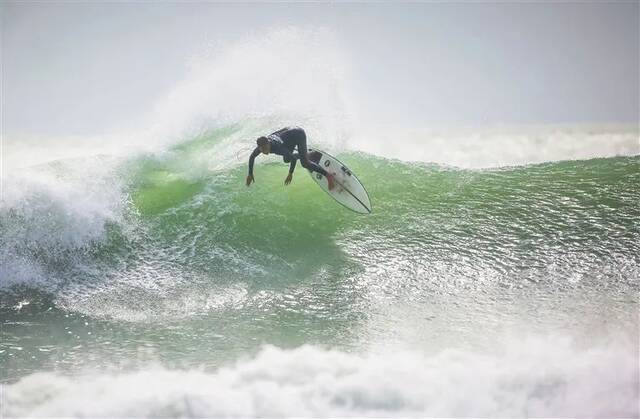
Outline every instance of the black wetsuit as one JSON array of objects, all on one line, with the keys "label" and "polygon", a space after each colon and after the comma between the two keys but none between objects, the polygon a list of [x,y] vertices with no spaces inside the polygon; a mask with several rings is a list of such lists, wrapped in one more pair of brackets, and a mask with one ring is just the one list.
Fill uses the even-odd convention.
[{"label": "black wetsuit", "polygon": [[[314,171],[326,176],[327,172],[317,164],[309,160],[305,131],[301,128],[297,127],[287,127],[268,135],[267,138],[270,144],[270,153],[283,156],[283,161],[290,164],[289,173],[293,173],[296,165],[296,160],[300,159],[301,165],[309,170]],[[261,153],[259,147],[256,147],[250,156],[249,161],[249,175],[253,176],[254,159]],[[298,153],[292,153],[297,146]]]}]

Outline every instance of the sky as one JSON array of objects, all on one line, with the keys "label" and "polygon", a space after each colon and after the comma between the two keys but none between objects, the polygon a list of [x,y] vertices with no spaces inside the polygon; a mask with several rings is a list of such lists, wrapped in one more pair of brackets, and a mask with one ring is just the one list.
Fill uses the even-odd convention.
[{"label": "sky", "polygon": [[421,3],[285,3],[13,2],[1,3],[2,114],[3,134],[8,137],[69,136],[92,135],[135,126],[148,111],[189,75],[190,64],[213,44],[232,45],[240,39],[257,38],[279,27],[318,28],[329,33],[343,55],[351,77],[347,87],[357,99],[358,111],[383,124],[422,127],[442,125],[470,125],[638,123],[640,90],[639,83],[640,17],[639,2]]}]

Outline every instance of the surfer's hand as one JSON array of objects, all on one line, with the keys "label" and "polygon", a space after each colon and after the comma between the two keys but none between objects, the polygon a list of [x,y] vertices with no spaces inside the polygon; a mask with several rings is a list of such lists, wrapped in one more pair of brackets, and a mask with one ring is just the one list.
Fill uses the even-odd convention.
[{"label": "surfer's hand", "polygon": [[292,179],[292,173],[289,173],[284,182],[285,185],[289,185]]},{"label": "surfer's hand", "polygon": [[254,182],[254,177],[252,175],[248,175],[246,179],[246,185],[247,187],[250,186],[251,183]]}]

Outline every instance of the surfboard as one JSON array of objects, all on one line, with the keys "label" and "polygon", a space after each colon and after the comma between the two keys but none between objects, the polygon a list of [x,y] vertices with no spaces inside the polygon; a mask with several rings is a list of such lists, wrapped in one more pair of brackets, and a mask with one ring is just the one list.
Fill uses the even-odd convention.
[{"label": "surfboard", "polygon": [[334,174],[335,184],[332,190],[328,190],[328,182],[325,176],[319,173],[309,171],[312,178],[323,190],[335,200],[347,208],[357,213],[368,214],[372,212],[370,199],[366,190],[353,172],[345,165],[337,159],[324,151],[309,149],[308,158],[322,167],[328,172]]}]

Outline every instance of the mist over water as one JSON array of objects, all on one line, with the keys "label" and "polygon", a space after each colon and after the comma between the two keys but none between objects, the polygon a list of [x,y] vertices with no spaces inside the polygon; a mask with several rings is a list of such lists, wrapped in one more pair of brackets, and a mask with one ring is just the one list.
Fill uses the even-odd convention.
[{"label": "mist over water", "polygon": [[[443,129],[384,125],[359,113],[348,56],[330,32],[289,28],[219,46],[195,61],[189,77],[176,85],[134,130],[91,138],[7,139],[3,149],[4,172],[0,227],[1,380],[6,416],[477,416],[638,416],[638,306],[640,247],[640,163],[637,125],[562,126]],[[290,187],[282,186],[287,167],[274,157],[258,157],[255,185],[245,188],[246,160],[257,136],[293,124],[306,128],[311,145],[337,154],[365,184],[373,204],[372,216],[353,215],[321,193],[299,166]],[[262,66],[258,76],[251,68],[256,61]]]}]

